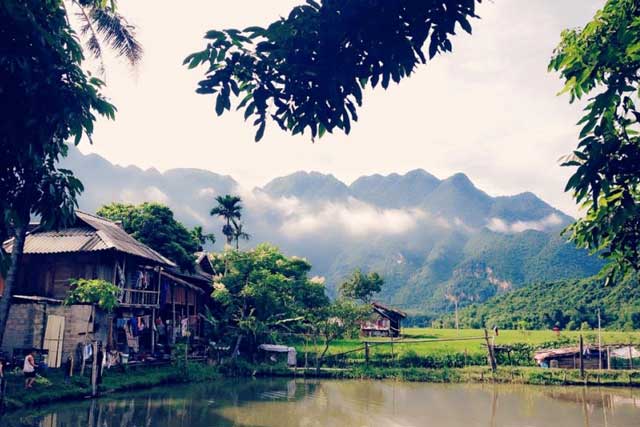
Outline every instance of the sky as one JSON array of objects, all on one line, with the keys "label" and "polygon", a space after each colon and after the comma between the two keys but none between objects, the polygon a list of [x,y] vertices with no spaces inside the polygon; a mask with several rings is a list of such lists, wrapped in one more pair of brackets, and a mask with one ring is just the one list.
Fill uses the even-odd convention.
[{"label": "sky", "polygon": [[559,158],[576,147],[581,104],[570,105],[567,97],[555,96],[563,86],[558,75],[547,72],[547,64],[564,28],[583,26],[603,4],[605,0],[484,0],[478,7],[479,20],[473,20],[473,36],[460,31],[453,39],[454,51],[419,67],[413,76],[387,89],[366,90],[358,122],[354,124],[350,135],[334,133],[312,143],[309,135],[292,137],[272,125],[261,142],[254,143],[255,130],[238,111],[216,117],[213,97],[195,94],[196,83],[203,77],[204,69],[189,70],[181,64],[185,56],[206,46],[202,37],[208,29],[242,28],[254,25],[265,25],[284,15],[302,0],[258,0],[166,2],[140,0],[119,2],[120,12],[136,25],[138,37],[146,50],[141,64],[134,70],[121,60],[107,59],[106,94],[118,109],[115,121],[98,120],[92,144],[81,143],[80,151],[98,153],[113,163],[165,170],[175,168],[199,168],[230,175],[247,188],[262,185],[273,178],[302,170],[330,173],[348,184],[361,175],[403,173],[420,167],[441,178],[463,171],[478,187],[494,196],[531,191],[572,216],[579,213],[569,194],[562,192],[571,169],[559,167]]}]

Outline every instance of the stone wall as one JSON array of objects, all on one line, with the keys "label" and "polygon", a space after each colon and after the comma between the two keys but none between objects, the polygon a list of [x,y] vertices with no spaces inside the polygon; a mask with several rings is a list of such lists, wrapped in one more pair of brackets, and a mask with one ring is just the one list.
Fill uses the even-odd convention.
[{"label": "stone wall", "polygon": [[[77,359],[76,352],[78,344],[84,343],[87,338],[93,338],[94,326],[94,321],[101,321],[106,318],[100,314],[92,316],[92,307],[88,305],[77,305],[67,306],[59,304],[33,303],[15,303],[11,306],[6,330],[3,342],[2,350],[11,353],[14,348],[42,348],[42,345],[46,327],[46,315],[64,316],[65,322],[63,344],[63,361],[71,354]],[[102,335],[106,336],[107,325],[101,325],[97,339],[103,339]]]},{"label": "stone wall", "polygon": [[44,332],[43,328],[44,324],[44,307],[42,304],[30,303],[13,303],[10,309],[2,346],[2,350],[11,353],[14,348],[40,348],[41,346]]}]

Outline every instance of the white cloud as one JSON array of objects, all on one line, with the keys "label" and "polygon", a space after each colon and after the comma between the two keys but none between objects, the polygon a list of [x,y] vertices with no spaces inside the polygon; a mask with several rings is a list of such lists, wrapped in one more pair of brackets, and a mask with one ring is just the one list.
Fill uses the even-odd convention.
[{"label": "white cloud", "polygon": [[503,233],[519,233],[528,230],[544,231],[561,224],[562,220],[557,214],[553,213],[539,220],[535,221],[516,221],[510,223],[500,218],[495,217],[490,219],[487,228],[493,231]]},{"label": "white cloud", "polygon": [[331,230],[338,230],[349,235],[357,237],[363,237],[370,234],[381,235],[400,235],[413,229],[421,219],[426,217],[425,213],[420,210],[380,209],[354,199],[350,199],[344,203],[327,202],[316,206],[303,206],[302,210],[286,217],[280,229],[285,234],[292,237],[321,233]]},{"label": "white cloud", "polygon": [[155,186],[150,186],[141,190],[126,188],[121,191],[119,199],[125,203],[132,203],[137,204],[145,202],[156,202],[165,204],[169,204],[170,198],[165,193]]}]

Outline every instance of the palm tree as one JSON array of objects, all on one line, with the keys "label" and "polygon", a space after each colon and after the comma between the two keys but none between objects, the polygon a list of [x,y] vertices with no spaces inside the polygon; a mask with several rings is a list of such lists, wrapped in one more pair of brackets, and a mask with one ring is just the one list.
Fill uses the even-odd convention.
[{"label": "palm tree", "polygon": [[211,209],[210,214],[212,216],[218,216],[224,219],[226,222],[222,229],[222,233],[226,236],[227,244],[230,245],[234,239],[234,229],[232,225],[233,220],[239,220],[241,217],[242,206],[240,204],[242,199],[238,196],[224,195],[226,196],[219,196],[215,199],[218,205]]},{"label": "palm tree", "polygon": [[142,58],[143,48],[135,37],[135,27],[129,23],[124,17],[117,12],[117,0],[106,2],[99,0],[66,0],[65,5],[68,13],[74,12],[80,24],[79,32],[83,39],[86,48],[100,64],[99,68],[100,74],[105,74],[105,68],[103,56],[103,45],[107,45],[117,56],[126,58],[132,66],[137,65]]},{"label": "palm tree", "polygon": [[243,224],[238,221],[232,220],[233,226],[233,238],[235,239],[236,245],[236,250],[239,250],[239,240],[242,239],[246,241],[248,241],[251,237],[250,235],[243,230]]}]

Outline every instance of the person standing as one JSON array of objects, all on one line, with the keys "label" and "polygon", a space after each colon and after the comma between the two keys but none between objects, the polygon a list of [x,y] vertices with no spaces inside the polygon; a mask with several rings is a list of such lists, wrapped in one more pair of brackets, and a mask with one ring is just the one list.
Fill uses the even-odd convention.
[{"label": "person standing", "polygon": [[0,360],[0,410],[1,412],[4,406],[4,399],[6,387],[5,379],[4,374],[4,361],[1,357]]},{"label": "person standing", "polygon": [[32,352],[29,352],[25,358],[23,366],[23,372],[25,379],[25,389],[32,388],[36,377],[36,368],[37,366],[34,359]]}]

